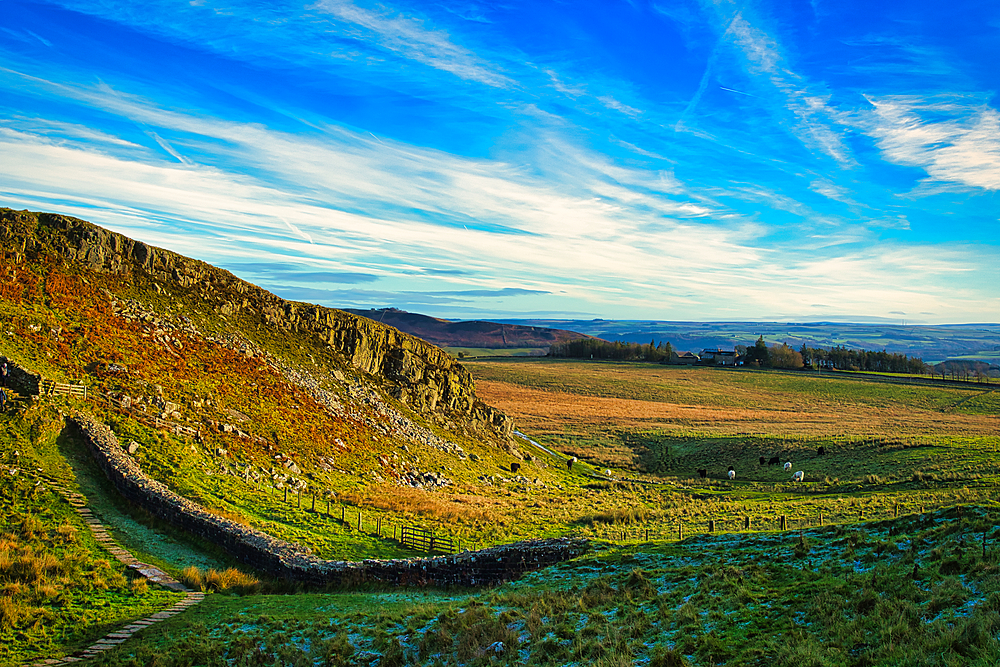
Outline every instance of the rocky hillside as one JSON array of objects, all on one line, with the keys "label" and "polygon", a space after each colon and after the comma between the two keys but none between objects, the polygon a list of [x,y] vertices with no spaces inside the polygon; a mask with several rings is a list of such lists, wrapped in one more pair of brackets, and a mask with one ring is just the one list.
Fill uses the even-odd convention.
[{"label": "rocky hillside", "polygon": [[[469,371],[441,349],[383,324],[338,310],[284,300],[211,265],[139,242],[84,221],[59,215],[0,209],[0,233],[4,258],[0,271],[0,357],[51,381],[86,385],[87,398],[76,405],[109,424],[146,472],[175,491],[222,512],[247,512],[233,498],[249,492],[338,494],[401,486],[427,491],[470,482],[525,458],[509,438],[514,425],[508,417],[478,400]],[[286,537],[310,542],[289,528]]]},{"label": "rocky hillside", "polygon": [[[136,241],[82,220],[59,215],[29,213],[2,209],[0,215],[7,264],[15,267],[40,262],[62,264],[68,272],[83,276],[90,272],[104,274],[121,284],[130,283],[140,291],[144,288],[170,300],[200,304],[206,311],[217,313],[223,321],[235,321],[234,333],[258,330],[294,334],[331,351],[339,363],[372,376],[395,399],[438,422],[469,422],[476,427],[485,427],[502,435],[508,435],[512,424],[501,414],[477,400],[471,376],[454,358],[433,345],[398,330],[346,312],[316,305],[287,301],[211,265]],[[117,295],[105,289],[105,297],[112,300]],[[252,335],[246,341],[253,347]]]}]

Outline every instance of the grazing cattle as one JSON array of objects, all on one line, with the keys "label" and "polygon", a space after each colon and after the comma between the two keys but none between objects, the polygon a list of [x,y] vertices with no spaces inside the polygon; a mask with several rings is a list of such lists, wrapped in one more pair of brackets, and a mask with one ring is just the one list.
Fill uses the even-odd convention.
[{"label": "grazing cattle", "polygon": [[520,468],[520,464],[516,462],[514,462],[510,464],[510,469],[511,473],[516,473],[518,472]]},{"label": "grazing cattle", "polygon": [[784,469],[786,472],[791,470],[792,466],[791,462],[786,462],[784,465]]},{"label": "grazing cattle", "polygon": [[817,456],[822,456],[826,454],[825,449],[823,446],[819,446],[817,450]]},{"label": "grazing cattle", "polygon": [[799,482],[804,481],[804,472],[802,471],[798,471],[793,474],[791,479],[795,482]]},{"label": "grazing cattle", "polygon": [[700,477],[702,478],[706,478],[707,476],[707,469],[698,469],[697,471]]},{"label": "grazing cattle", "polygon": [[735,471],[731,468],[728,472],[728,476],[730,480],[734,480],[736,475]]},{"label": "grazing cattle", "polygon": [[764,466],[762,465],[766,465],[767,461],[767,459],[763,456],[759,458],[759,465]]},{"label": "grazing cattle", "polygon": [[768,461],[768,465],[776,465],[780,464],[780,457],[776,456],[772,456]]},{"label": "grazing cattle", "polygon": [[568,470],[572,470],[574,464],[578,459],[574,456],[567,460],[567,468]]}]

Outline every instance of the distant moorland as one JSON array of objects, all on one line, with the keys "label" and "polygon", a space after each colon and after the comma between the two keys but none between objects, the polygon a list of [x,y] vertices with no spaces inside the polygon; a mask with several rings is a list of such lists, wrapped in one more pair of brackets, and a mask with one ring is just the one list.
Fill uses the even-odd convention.
[{"label": "distant moorland", "polygon": [[1000,324],[923,325],[877,324],[831,322],[797,323],[765,322],[676,322],[656,321],[503,319],[502,323],[570,330],[611,341],[619,340],[639,343],[670,342],[675,350],[697,352],[706,348],[732,348],[736,345],[751,346],[761,335],[767,343],[786,343],[797,350],[803,343],[810,347],[842,347],[893,352],[921,358],[928,363],[958,358],[979,359],[993,363],[1000,361]]}]

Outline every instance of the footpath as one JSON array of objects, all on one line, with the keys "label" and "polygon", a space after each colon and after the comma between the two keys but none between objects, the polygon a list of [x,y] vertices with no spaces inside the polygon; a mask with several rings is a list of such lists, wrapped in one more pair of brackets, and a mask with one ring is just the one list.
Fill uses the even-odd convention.
[{"label": "footpath", "polygon": [[69,490],[55,480],[48,479],[49,487],[61,494],[85,522],[97,541],[103,546],[118,560],[151,582],[185,594],[184,598],[168,608],[126,625],[106,635],[91,645],[71,655],[60,658],[52,658],[26,663],[26,667],[50,667],[80,663],[97,656],[124,643],[135,634],[149,627],[172,617],[201,602],[204,597],[204,593],[191,590],[182,583],[156,567],[140,561],[114,541],[103,524],[96,518],[87,506],[86,499],[82,494]]}]

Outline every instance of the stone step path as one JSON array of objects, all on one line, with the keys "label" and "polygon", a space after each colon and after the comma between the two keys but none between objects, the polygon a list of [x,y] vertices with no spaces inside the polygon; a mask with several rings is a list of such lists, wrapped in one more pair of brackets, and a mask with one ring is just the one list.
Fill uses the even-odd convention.
[{"label": "stone step path", "polygon": [[201,602],[204,598],[204,593],[190,590],[182,583],[153,565],[141,562],[115,542],[102,523],[96,518],[88,507],[85,496],[67,488],[58,481],[47,477],[49,487],[61,494],[85,522],[97,541],[122,563],[150,581],[173,590],[186,593],[184,597],[169,608],[129,624],[109,633],[90,646],[71,655],[55,659],[49,659],[28,663],[30,667],[51,667],[79,663],[95,657],[108,650],[117,647],[142,630],[172,617]]}]

